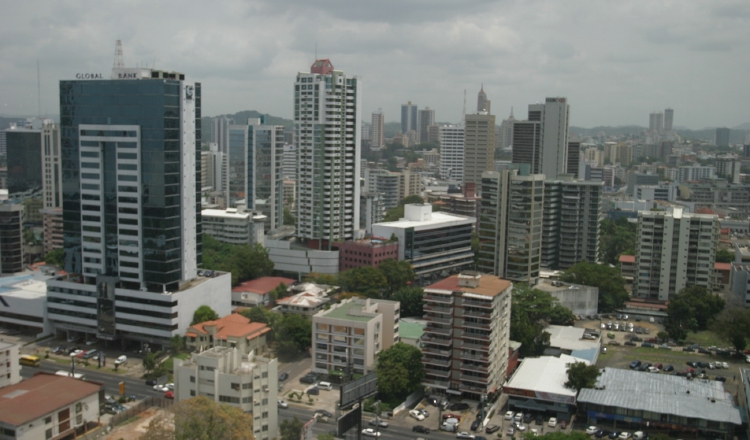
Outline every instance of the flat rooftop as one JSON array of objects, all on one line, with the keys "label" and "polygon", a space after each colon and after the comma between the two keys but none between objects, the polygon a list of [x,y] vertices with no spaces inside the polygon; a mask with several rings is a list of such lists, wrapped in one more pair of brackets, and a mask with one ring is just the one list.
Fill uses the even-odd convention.
[{"label": "flat rooftop", "polygon": [[316,315],[329,318],[360,322],[368,322],[374,319],[374,316],[362,316],[361,312],[364,305],[356,301],[352,301],[345,303],[341,303],[335,306],[330,309],[319,312]]},{"label": "flat rooftop", "polygon": [[576,389],[566,388],[564,384],[568,379],[567,374],[568,364],[579,362],[590,363],[587,361],[566,355],[560,355],[560,357],[546,356],[535,358],[525,358],[505,387],[520,390],[531,390],[537,392],[537,396],[548,394],[559,396],[553,400],[564,400],[570,403],[575,403]]},{"label": "flat rooftop", "polygon": [[482,274],[480,280],[478,287],[459,286],[459,274],[456,274],[428,286],[424,288],[425,292],[430,290],[457,291],[485,296],[493,297],[503,292],[512,285],[511,281],[503,279],[493,275]]},{"label": "flat rooftop", "polygon": [[472,224],[476,222],[476,218],[442,212],[431,212],[431,220],[415,221],[406,219],[402,219],[392,222],[385,222],[373,224],[373,226],[383,226],[402,229],[420,227],[449,225],[454,224],[457,222],[461,223]]},{"label": "flat rooftop", "polygon": [[36,299],[42,297],[46,297],[47,288],[45,280],[36,278],[33,274],[25,274],[14,276],[0,278],[0,295],[28,299]]},{"label": "flat rooftop", "polygon": [[599,341],[582,339],[586,329],[577,327],[567,326],[550,325],[544,329],[544,330],[550,334],[550,347],[568,350],[586,350],[599,347]]},{"label": "flat rooftop", "polygon": [[6,423],[13,426],[19,426],[33,421],[99,392],[101,384],[51,374],[37,373],[36,375],[17,384],[0,388],[0,422]]}]

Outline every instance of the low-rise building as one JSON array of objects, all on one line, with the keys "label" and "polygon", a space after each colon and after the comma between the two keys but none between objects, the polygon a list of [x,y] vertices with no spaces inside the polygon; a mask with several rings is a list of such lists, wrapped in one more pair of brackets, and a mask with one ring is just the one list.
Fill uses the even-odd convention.
[{"label": "low-rise building", "polygon": [[627,283],[632,283],[634,278],[635,270],[635,255],[628,255],[624,254],[619,256],[619,264],[621,276],[624,278]]},{"label": "low-rise building", "polygon": [[0,388],[0,439],[54,439],[73,438],[98,425],[100,396],[103,392],[103,384],[41,372],[30,378],[10,386]]},{"label": "low-rise building", "polygon": [[546,417],[554,417],[565,420],[570,420],[571,415],[575,413],[576,403],[576,390],[565,386],[565,382],[568,380],[567,371],[569,365],[576,362],[583,362],[589,365],[589,362],[569,355],[560,355],[559,357],[551,356],[543,356],[536,358],[525,358],[503,389],[503,393],[508,395],[508,406],[510,410],[542,414]]},{"label": "low-rise building", "polygon": [[588,286],[563,282],[554,280],[541,280],[534,288],[550,293],[553,297],[557,299],[560,305],[569,309],[573,314],[580,315],[593,315],[598,313],[598,301],[599,293],[597,287]]},{"label": "low-rise building", "polygon": [[417,347],[419,347],[421,337],[423,336],[426,325],[426,321],[407,318],[402,318],[399,327],[399,336],[400,342]]},{"label": "low-rise building", "polygon": [[474,264],[474,254],[471,248],[471,232],[477,218],[439,212],[432,212],[431,204],[406,204],[403,218],[394,222],[386,222],[373,225],[373,235],[381,237],[395,237],[399,244],[398,252],[400,260],[411,262],[415,275],[415,280],[422,284],[434,281],[449,274],[471,269]]},{"label": "low-rise building", "polygon": [[588,339],[584,337],[588,332],[585,328],[569,326],[548,325],[544,330],[550,334],[550,342],[549,346],[544,352],[545,355],[559,356],[564,354],[572,356],[579,359],[585,360],[592,365],[596,364],[601,346],[601,340],[595,337]]},{"label": "low-rise building", "polygon": [[750,263],[744,262],[736,262],[731,263],[730,274],[730,282],[731,290],[741,304],[745,307],[750,307]]},{"label": "low-rise building", "polygon": [[53,330],[47,315],[47,307],[48,303],[46,278],[43,271],[33,273],[29,273],[13,276],[0,278],[0,325],[7,328],[18,328],[35,333],[37,337],[48,335]]},{"label": "low-rise building", "polygon": [[268,440],[277,437],[278,429],[277,389],[278,385],[278,363],[276,359],[265,358],[252,352],[245,354],[236,348],[226,347],[215,347],[199,353],[194,353],[186,360],[174,359],[175,401],[178,402],[198,396],[205,396],[219,403],[233,406],[253,415],[253,437],[258,440]]},{"label": "low-rise building", "polygon": [[242,353],[246,354],[252,351],[259,353],[265,351],[267,346],[266,335],[272,330],[266,323],[252,322],[247,318],[237,313],[233,313],[217,320],[209,321],[193,325],[186,330],[186,346],[192,351],[199,352],[217,346],[236,348]]},{"label": "low-rise building", "polygon": [[20,345],[0,340],[0,388],[18,383],[21,379],[20,370],[21,372],[21,366],[19,362],[20,357],[19,352],[19,346]]},{"label": "low-rise building", "polygon": [[293,295],[277,300],[277,306],[273,310],[287,314],[300,314],[308,316],[312,316],[324,308],[330,300],[330,296],[338,290],[338,287],[312,283],[299,283],[289,287],[288,292]]},{"label": "low-rise building", "polygon": [[587,415],[588,424],[600,426],[614,423],[618,430],[657,432],[661,430],[672,433],[681,431],[689,435],[699,434],[700,438],[730,438],[736,428],[743,425],[739,410],[733,403],[733,396],[725,390],[722,381],[691,379],[680,376],[661,374],[648,374],[636,371],[609,367],[603,369],[594,387],[581,389],[577,399],[580,411]]},{"label": "low-rise building", "polygon": [[252,307],[257,306],[267,306],[271,304],[269,294],[281,284],[288,286],[296,282],[293,278],[279,277],[266,276],[243,282],[232,289],[232,306]]},{"label": "low-rise building", "polygon": [[344,242],[338,242],[334,243],[334,247],[339,250],[339,271],[344,271],[354,268],[366,266],[379,267],[380,263],[387,259],[398,259],[398,242],[393,242],[385,237],[374,237],[366,239],[355,240]]},{"label": "low-rise building", "polygon": [[322,310],[312,316],[312,354],[313,362],[312,371],[318,373],[341,374],[346,370],[349,355],[353,365],[353,373],[360,374],[373,370],[377,353],[390,347],[399,341],[400,302],[395,301],[355,298],[350,298],[332,306],[327,310]]},{"label": "low-rise building", "polygon": [[305,275],[310,273],[329,274],[337,274],[339,267],[339,251],[317,250],[308,248],[294,241],[278,239],[273,239],[267,236],[265,242],[265,246],[268,251],[269,258],[274,264],[274,269],[285,274],[297,276]]},{"label": "low-rise building", "polygon": [[258,243],[262,245],[264,242],[264,223],[266,220],[266,216],[259,213],[244,210],[243,205],[237,208],[227,208],[226,210],[212,209],[205,209],[201,211],[203,228],[203,232],[222,242],[234,244],[254,244]]},{"label": "low-rise building", "polygon": [[727,292],[731,290],[731,263],[718,263],[718,262],[714,264],[714,289],[718,291]]}]

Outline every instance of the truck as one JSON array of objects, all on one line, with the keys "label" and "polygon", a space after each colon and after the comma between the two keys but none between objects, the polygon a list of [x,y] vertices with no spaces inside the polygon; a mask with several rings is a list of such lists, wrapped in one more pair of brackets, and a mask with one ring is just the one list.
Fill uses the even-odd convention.
[{"label": "truck", "polygon": [[441,430],[449,432],[456,432],[458,427],[459,421],[458,419],[454,418],[449,418],[445,420],[444,420],[440,427]]}]

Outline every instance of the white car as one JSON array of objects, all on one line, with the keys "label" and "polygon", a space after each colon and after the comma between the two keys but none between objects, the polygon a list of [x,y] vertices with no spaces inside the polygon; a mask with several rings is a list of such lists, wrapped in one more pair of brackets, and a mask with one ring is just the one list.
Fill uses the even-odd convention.
[{"label": "white car", "polygon": [[118,365],[126,364],[128,359],[126,355],[121,355],[115,360],[115,364]]},{"label": "white car", "polygon": [[419,421],[421,421],[425,419],[425,417],[422,413],[421,411],[415,409],[410,411],[409,410],[409,415]]},{"label": "white car", "polygon": [[726,362],[721,362],[722,368],[724,369],[728,369],[729,367],[728,363]]},{"label": "white car", "polygon": [[75,350],[70,353],[70,357],[76,357],[81,353],[83,353],[83,350],[77,349],[79,350]]},{"label": "white car", "polygon": [[285,409],[288,408],[289,404],[282,400],[278,400],[278,407],[281,408]]},{"label": "white car", "polygon": [[164,385],[158,385],[158,384],[153,386],[153,390],[156,391],[160,392],[164,392],[171,391]]},{"label": "white car", "polygon": [[362,435],[372,437],[380,437],[381,435],[381,433],[371,428],[366,428],[362,430]]},{"label": "white car", "polygon": [[555,417],[551,417],[548,422],[548,426],[551,427],[555,427],[557,424],[557,419]]},{"label": "white car", "polygon": [[164,385],[167,389],[171,391],[174,390],[174,383],[168,383]]},{"label": "white car", "polygon": [[468,432],[458,432],[456,436],[457,439],[466,439],[471,440],[475,439],[475,435],[472,434]]},{"label": "white car", "polygon": [[592,435],[597,433],[598,429],[596,426],[588,426],[585,432],[586,432],[587,435]]},{"label": "white car", "polygon": [[507,420],[513,420],[514,416],[515,415],[513,411],[507,411],[505,414],[504,419]]},{"label": "white car", "polygon": [[523,419],[523,413],[521,412],[519,412],[515,414],[514,419],[515,422],[521,422]]},{"label": "white car", "polygon": [[631,437],[631,433],[624,431],[617,437],[621,440],[626,440],[630,438]]},{"label": "white car", "polygon": [[516,423],[515,427],[516,427],[517,430],[522,432],[526,430],[526,426],[520,423]]}]

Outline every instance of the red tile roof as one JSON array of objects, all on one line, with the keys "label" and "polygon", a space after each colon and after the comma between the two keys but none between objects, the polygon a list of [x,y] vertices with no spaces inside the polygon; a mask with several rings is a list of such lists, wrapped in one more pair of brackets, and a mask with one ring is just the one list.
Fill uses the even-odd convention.
[{"label": "red tile roof", "polygon": [[225,340],[229,337],[247,337],[247,339],[253,339],[271,330],[265,323],[251,322],[249,319],[239,314],[234,313],[217,320],[209,321],[194,325],[188,328],[186,335],[193,333],[197,336],[199,334],[205,335],[209,334],[205,327],[216,327],[216,331],[213,335],[215,339],[221,339]]},{"label": "red tile roof", "polygon": [[731,269],[731,263],[717,263],[719,262],[715,263],[715,270],[726,271],[730,271]]},{"label": "red tile roof", "polygon": [[624,263],[635,263],[635,256],[633,255],[626,255],[624,254],[619,256],[619,262]]},{"label": "red tile roof", "polygon": [[475,288],[459,286],[459,275],[456,274],[426,287],[425,291],[432,289],[468,292],[490,296],[496,296],[512,285],[510,281],[491,275],[482,275],[479,286]]},{"label": "red tile roof", "polygon": [[0,422],[6,423],[13,426],[19,426],[33,421],[99,392],[102,385],[95,382],[89,382],[48,373],[37,373],[36,375],[17,384],[0,388]]},{"label": "red tile roof", "polygon": [[279,284],[283,283],[288,286],[296,282],[296,280],[283,277],[262,277],[257,279],[244,282],[231,290],[234,292],[247,292],[259,294],[266,294],[276,288]]},{"label": "red tile roof", "polygon": [[716,215],[716,213],[714,211],[707,207],[703,207],[695,211],[696,214],[709,214]]}]

